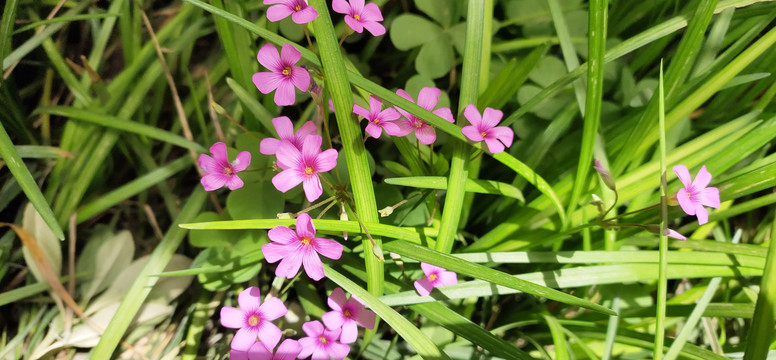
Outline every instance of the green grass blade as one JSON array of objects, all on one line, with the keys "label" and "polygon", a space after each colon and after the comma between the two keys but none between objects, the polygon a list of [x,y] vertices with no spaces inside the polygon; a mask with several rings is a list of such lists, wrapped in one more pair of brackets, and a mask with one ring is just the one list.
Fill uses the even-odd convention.
[{"label": "green grass blade", "polygon": [[121,15],[118,13],[95,13],[91,14],[82,14],[70,16],[62,16],[51,19],[36,21],[19,28],[14,31],[14,35],[25,31],[32,30],[38,27],[38,26],[47,25],[63,22],[70,22],[83,20],[100,19],[111,17],[117,17]]},{"label": "green grass blade", "polygon": [[[327,3],[323,0],[312,0],[311,5],[319,12],[319,16],[312,23],[317,39],[326,81],[326,91],[331,96],[334,106],[338,129],[343,145],[342,154],[346,162],[355,205],[355,210],[363,223],[379,223],[374,191],[361,129],[358,123],[352,120],[353,97],[338,42],[328,10]],[[375,248],[369,238],[364,238],[363,243],[369,291],[372,295],[379,296],[383,294],[384,264],[374,253],[375,249],[380,252],[381,239],[374,237]]]},{"label": "green grass blade", "polygon": [[755,307],[755,311],[753,317],[753,321],[746,339],[746,347],[744,356],[744,360],[750,360],[763,359],[767,357],[769,348],[774,339],[773,325],[776,312],[776,219],[774,219],[771,229],[767,259],[760,285],[760,290]]},{"label": "green grass blade", "polygon": [[[466,179],[465,184],[465,191],[470,192],[486,194],[497,194],[517,199],[523,202],[525,201],[521,191],[516,187],[510,184],[490,180],[470,179]],[[414,187],[416,188],[435,189],[442,190],[446,189],[447,181],[445,177],[422,176],[414,177],[389,178],[385,179],[386,183],[394,185]]]},{"label": "green grass blade", "polygon": [[324,270],[327,278],[336,283],[348,292],[362,301],[382,319],[383,319],[421,356],[427,360],[449,360],[449,357],[436,346],[423,332],[394,310],[380,301],[377,297],[362,288],[342,274],[334,270],[324,263]]},{"label": "green grass blade", "polygon": [[605,66],[604,56],[606,49],[606,40],[608,0],[595,0],[590,2],[588,19],[589,17],[588,50],[589,54],[587,90],[583,112],[584,116],[584,124],[582,141],[575,181],[568,206],[567,214],[571,214],[575,211],[582,193],[586,190],[588,182],[588,174],[592,165],[593,148],[598,131],[600,120],[602,103],[604,66]]},{"label": "green grass blade", "polygon": [[160,278],[151,275],[161,273],[168,264],[173,255],[180,245],[188,230],[181,228],[177,225],[194,219],[204,204],[206,197],[206,192],[198,187],[187,200],[182,210],[161,241],[155,248],[151,254],[147,264],[143,268],[127,292],[130,296],[124,298],[117,311],[100,338],[98,343],[91,353],[92,357],[98,359],[107,359],[111,357],[152,288]]},{"label": "green grass blade", "polygon": [[18,0],[9,0],[4,4],[2,18],[0,21],[0,59],[4,59],[10,51],[12,44],[13,27],[19,2]]},{"label": "green grass blade", "polygon": [[608,321],[605,340],[603,354],[601,358],[603,360],[608,360],[612,357],[612,353],[617,332],[618,331],[619,319],[622,314],[620,311],[620,297],[616,295],[612,301],[612,310],[619,313],[621,315],[611,315]]},{"label": "green grass blade", "polygon": [[107,128],[129,132],[139,135],[148,137],[199,152],[207,152],[207,149],[195,142],[187,140],[181,136],[159,128],[132,121],[128,121],[117,117],[105,115],[93,111],[62,106],[53,106],[49,107],[39,107],[35,112],[36,114],[45,113],[56,115],[93,124]]},{"label": "green grass blade", "polygon": [[227,84],[242,103],[248,110],[251,113],[257,118],[264,128],[265,133],[272,133],[275,131],[272,122],[273,115],[257,100],[255,96],[246,91],[238,82],[230,78],[226,79]]},{"label": "green grass blade", "polygon": [[[571,71],[580,66],[574,45],[571,39],[561,6],[558,0],[547,0],[556,34],[557,34],[562,53],[567,70]],[[582,114],[585,114],[585,107],[586,91],[584,77],[574,81],[573,84],[576,99]],[[590,5],[588,12],[592,15],[593,4]],[[588,41],[589,47],[593,47],[592,42]],[[604,43],[606,37],[604,32],[603,37]],[[601,36],[601,34],[596,34],[596,36]],[[588,35],[588,40],[592,37]]]},{"label": "green grass blade", "polygon": [[655,345],[653,358],[658,360],[662,358],[665,333],[665,317],[667,297],[667,282],[668,262],[667,257],[668,247],[667,226],[668,220],[666,170],[666,146],[664,94],[664,86],[662,60],[661,62],[659,79],[658,104],[658,127],[660,142],[659,148],[660,154],[660,179],[659,177],[661,192],[661,216],[659,242],[659,254],[657,302],[656,324],[655,337]]},{"label": "green grass blade", "polygon": [[[459,229],[463,210],[466,180],[469,176],[468,166],[471,150],[469,146],[459,140],[451,140],[453,149],[447,186],[441,219],[441,228],[436,245],[436,251],[448,253],[452,251],[454,239]],[[483,55],[482,51],[484,26],[484,0],[469,0],[466,27],[466,37],[462,70],[457,124],[460,128],[469,123],[462,114],[464,108],[470,104],[477,106],[479,93],[480,75],[480,69]]]},{"label": "green grass blade", "polygon": [[555,359],[562,360],[567,360],[571,359],[569,352],[570,349],[563,330],[563,326],[559,323],[557,319],[549,315],[542,315],[548,326],[549,326],[554,346],[554,351]]},{"label": "green grass blade", "polygon": [[721,278],[715,276],[710,282],[694,309],[679,333],[674,340],[665,356],[665,360],[671,360],[676,359],[691,333],[694,331],[697,324],[714,295],[721,281]]},{"label": "green grass blade", "polygon": [[[49,146],[29,145],[20,145],[15,147],[16,151],[21,158],[46,159],[59,159],[72,156],[71,154],[65,151],[58,148]],[[2,155],[0,155],[0,159],[2,159]]]},{"label": "green grass blade", "polygon": [[549,47],[543,44],[540,44],[518,63],[513,59],[508,63],[490,83],[485,91],[480,95],[479,102],[479,106],[483,107],[490,107],[498,109],[502,108],[507,102],[513,99],[515,94],[527,79],[529,74],[542,58]]},{"label": "green grass blade", "polygon": [[385,249],[416,260],[433,264],[463,275],[485,280],[495,285],[502,285],[517,290],[554,300],[573,305],[582,307],[606,314],[611,315],[615,313],[607,308],[589,301],[543,286],[514,277],[500,271],[467,261],[463,261],[455,256],[435,251],[415,244],[400,240],[395,240],[384,244]]},{"label": "green grass blade", "polygon": [[53,212],[34,179],[18,154],[9,136],[4,127],[0,123],[0,154],[9,170],[27,197],[49,227],[60,240],[64,240],[64,233]]}]

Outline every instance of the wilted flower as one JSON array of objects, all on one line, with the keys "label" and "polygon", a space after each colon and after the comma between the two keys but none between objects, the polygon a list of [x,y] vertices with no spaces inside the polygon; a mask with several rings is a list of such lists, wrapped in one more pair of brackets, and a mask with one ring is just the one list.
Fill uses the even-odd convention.
[{"label": "wilted flower", "polygon": [[594,159],[594,164],[595,162],[594,168],[599,174],[601,176],[602,180],[607,187],[612,190],[616,192],[616,188],[614,180],[611,174],[603,165],[598,159]]}]

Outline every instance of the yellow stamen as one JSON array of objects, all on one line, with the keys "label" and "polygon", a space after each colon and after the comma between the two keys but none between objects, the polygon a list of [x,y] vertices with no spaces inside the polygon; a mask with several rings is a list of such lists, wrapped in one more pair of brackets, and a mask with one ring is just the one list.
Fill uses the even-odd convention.
[{"label": "yellow stamen", "polygon": [[380,121],[380,119],[379,118],[375,118],[373,121],[374,124],[378,124]]},{"label": "yellow stamen", "polygon": [[285,67],[282,71],[282,75],[287,76],[291,76],[291,69],[289,67]]},{"label": "yellow stamen", "polygon": [[356,20],[360,20],[360,16],[357,14],[353,15],[353,16]]},{"label": "yellow stamen", "polygon": [[487,134],[485,134],[487,133],[483,131],[482,133],[481,131],[481,135],[483,138],[486,137]]},{"label": "yellow stamen", "polygon": [[428,276],[429,281],[433,281],[432,282],[436,280],[437,279],[437,275],[436,274],[432,274]]},{"label": "yellow stamen", "polygon": [[306,236],[301,238],[301,241],[303,245],[309,245],[312,239],[310,237],[306,237]]},{"label": "yellow stamen", "polygon": [[314,173],[314,169],[310,166],[307,166],[304,171],[305,174],[309,176],[313,174]]},{"label": "yellow stamen", "polygon": [[228,176],[230,176],[234,174],[233,170],[232,170],[231,166],[228,166],[223,169],[223,173]]},{"label": "yellow stamen", "polygon": [[328,340],[326,337],[322,336],[321,336],[320,335],[319,340],[321,344],[325,344],[329,341]]},{"label": "yellow stamen", "polygon": [[301,9],[301,5],[296,5],[295,10],[296,11],[300,11]]},{"label": "yellow stamen", "polygon": [[351,309],[344,309],[343,312],[343,316],[347,318],[350,318],[352,315],[351,311],[349,310]]},{"label": "yellow stamen", "polygon": [[260,321],[260,317],[257,315],[253,315],[249,317],[248,322],[250,326],[257,326]]}]

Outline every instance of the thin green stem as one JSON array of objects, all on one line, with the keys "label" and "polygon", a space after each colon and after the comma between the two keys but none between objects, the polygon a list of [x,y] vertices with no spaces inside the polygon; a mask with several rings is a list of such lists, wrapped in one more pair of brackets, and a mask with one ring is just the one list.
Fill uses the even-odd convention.
[{"label": "thin green stem", "polygon": [[663,69],[661,60],[659,84],[658,113],[659,118],[660,156],[660,161],[661,205],[661,217],[660,230],[659,253],[659,274],[657,298],[656,331],[655,329],[655,343],[653,359],[658,360],[662,358],[665,333],[665,324],[667,293],[667,281],[668,265],[667,254],[668,250],[667,227],[667,194],[666,171],[666,150],[665,127],[664,93],[663,80]]}]

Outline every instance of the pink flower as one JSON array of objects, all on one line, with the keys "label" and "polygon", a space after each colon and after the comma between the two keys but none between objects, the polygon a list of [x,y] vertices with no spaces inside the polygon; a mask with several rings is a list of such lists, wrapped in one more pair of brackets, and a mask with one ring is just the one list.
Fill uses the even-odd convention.
[{"label": "pink flower", "polygon": [[275,275],[279,277],[294,278],[303,263],[305,271],[310,278],[317,281],[324,277],[323,266],[318,254],[337,261],[341,256],[344,246],[333,240],[315,237],[316,231],[309,215],[303,212],[296,220],[296,232],[285,226],[278,226],[269,230],[268,235],[272,242],[262,246],[262,251],[268,263],[274,263],[282,259],[276,270]]},{"label": "pink flower", "polygon": [[273,348],[281,338],[282,333],[280,329],[271,322],[287,313],[287,309],[279,298],[270,298],[261,305],[259,288],[251,287],[240,292],[238,299],[239,309],[227,306],[223,307],[220,312],[221,324],[226,327],[239,329],[231,343],[231,348],[240,351],[248,351],[256,341],[257,337],[262,343]]},{"label": "pink flower", "polygon": [[314,134],[318,129],[312,121],[307,122],[294,134],[293,126],[291,121],[287,116],[283,116],[272,119],[273,125],[278,135],[279,139],[271,138],[265,138],[260,141],[260,153],[267,155],[275,155],[282,141],[287,140],[301,152],[303,141],[308,135]]},{"label": "pink flower", "polygon": [[[396,122],[400,129],[400,133],[394,136],[404,136],[414,131],[417,138],[420,143],[426,145],[432,144],[436,139],[436,135],[433,127],[423,120],[411,114],[400,108],[395,108],[405,117]],[[452,123],[454,119],[449,108],[442,108],[432,111],[436,104],[441,93],[441,89],[429,87],[424,87],[419,94],[417,104],[423,108]],[[397,90],[398,95],[410,101],[414,101],[410,95],[402,89]]]},{"label": "pink flower", "polygon": [[611,174],[603,165],[600,160],[594,158],[594,164],[595,162],[594,168],[599,174],[601,176],[602,180],[607,187],[612,190],[616,192],[616,185],[613,178]]},{"label": "pink flower", "polygon": [[271,72],[259,72],[254,74],[252,79],[255,85],[263,94],[267,94],[277,89],[274,100],[278,106],[294,105],[295,97],[294,86],[302,91],[307,91],[310,81],[310,75],[306,69],[298,66],[294,66],[301,58],[301,52],[292,45],[287,43],[282,46],[281,51],[279,56],[277,49],[270,43],[266,43],[259,51],[257,56],[258,62]]},{"label": "pink flower", "polygon": [[295,360],[302,350],[302,346],[295,340],[289,339],[285,339],[280,345],[274,354],[266,347],[264,343],[258,342],[254,343],[248,351],[240,351],[232,349],[230,352],[230,360]]},{"label": "pink flower", "polygon": [[684,186],[676,194],[677,199],[683,211],[689,215],[697,215],[699,224],[702,225],[708,222],[708,213],[704,206],[708,206],[719,209],[720,205],[719,192],[716,187],[707,187],[711,179],[711,175],[704,165],[699,171],[694,181],[692,181],[688,170],[684,165],[677,165],[672,168]]},{"label": "pink flower", "polygon": [[687,238],[676,231],[671,229],[667,229],[669,228],[666,229],[667,233],[666,235],[669,237],[680,240],[685,241]]},{"label": "pink flower", "polygon": [[278,4],[270,7],[267,11],[267,16],[268,20],[275,22],[283,19],[291,15],[294,22],[298,24],[302,24],[310,22],[317,18],[318,12],[311,6],[309,6],[306,0],[264,0],[263,4],[267,5]]},{"label": "pink flower", "polygon": [[401,115],[397,111],[392,108],[387,108],[381,111],[382,101],[378,98],[372,95],[369,98],[370,109],[369,111],[359,106],[354,104],[353,108],[353,112],[365,118],[369,123],[366,127],[366,132],[371,136],[378,139],[381,135],[383,128],[390,135],[396,136],[396,135],[401,133],[401,129],[393,121],[398,119]]},{"label": "pink flower", "polygon": [[250,165],[251,159],[251,154],[247,151],[243,151],[238,154],[235,160],[230,163],[228,160],[226,146],[223,142],[217,142],[211,146],[210,151],[213,155],[212,157],[202,153],[199,158],[199,166],[204,170],[205,174],[201,179],[201,183],[206,191],[212,191],[220,188],[225,185],[231,190],[235,190],[241,188],[244,184],[242,180],[238,177],[237,173],[246,169]]},{"label": "pink flower", "polygon": [[320,321],[311,321],[303,324],[303,329],[307,336],[298,340],[303,349],[298,358],[303,359],[312,355],[312,360],[327,360],[330,358],[337,360],[344,359],[350,351],[350,347],[337,341],[340,335],[341,329],[325,329]]},{"label": "pink flower", "polygon": [[383,21],[382,15],[378,6],[372,3],[364,5],[364,0],[334,0],[332,4],[334,12],[345,14],[345,21],[351,29],[359,33],[365,28],[374,36],[379,36],[385,34],[385,28],[377,21]]},{"label": "pink flower", "polygon": [[472,141],[479,142],[484,140],[488,148],[491,153],[499,153],[504,151],[505,147],[510,147],[513,141],[514,132],[511,128],[504,126],[495,126],[500,122],[503,115],[501,111],[487,107],[481,116],[475,105],[470,104],[465,108],[464,115],[471,125],[465,126],[462,129],[463,134]]},{"label": "pink flower", "polygon": [[308,135],[303,141],[301,153],[297,147],[287,141],[282,141],[276,152],[278,166],[283,170],[272,178],[273,185],[280,191],[284,193],[302,182],[307,201],[314,202],[322,193],[322,188],[318,173],[332,170],[336,165],[338,154],[336,150],[331,149],[321,152],[320,147],[322,140],[320,135]]},{"label": "pink flower", "polygon": [[332,292],[328,299],[328,304],[333,310],[322,315],[322,319],[327,328],[331,330],[338,329],[342,329],[340,341],[346,344],[352,343],[356,341],[358,335],[357,324],[368,329],[373,329],[375,325],[376,317],[374,312],[365,309],[364,305],[354,297],[346,298],[344,291],[340,288],[335,288]]},{"label": "pink flower", "polygon": [[423,278],[414,282],[414,285],[416,289],[421,296],[428,296],[434,287],[444,286],[457,284],[457,276],[455,272],[445,270],[446,269],[429,264],[421,262],[421,267],[426,277]]}]

